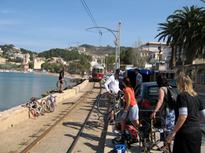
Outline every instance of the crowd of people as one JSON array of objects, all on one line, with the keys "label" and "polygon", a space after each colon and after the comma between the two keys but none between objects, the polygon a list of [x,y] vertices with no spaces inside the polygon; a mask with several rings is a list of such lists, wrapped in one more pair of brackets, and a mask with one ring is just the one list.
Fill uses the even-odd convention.
[{"label": "crowd of people", "polygon": [[[163,115],[166,121],[167,126],[166,127],[169,132],[166,138],[165,143],[170,144],[173,142],[173,153],[201,153],[201,146],[202,136],[200,128],[200,113],[205,111],[205,107],[200,100],[198,94],[194,91],[191,78],[187,75],[181,72],[177,77],[177,88],[179,91],[176,102],[174,105],[174,108],[167,111]],[[123,112],[121,116],[121,138],[119,142],[123,143],[123,136],[125,132],[125,128],[126,120],[131,121],[132,125],[136,128],[140,127],[139,111],[138,104],[136,99],[136,95],[140,92],[142,81],[143,83],[143,78],[138,69],[135,70],[135,79],[131,78],[125,72],[124,78],[119,78],[120,69],[117,69],[113,75],[105,82],[105,88],[109,94],[116,94],[120,91],[124,91],[124,107]],[[157,84],[159,88],[159,97],[156,105],[150,117],[152,120],[156,117],[157,112],[161,111],[160,109],[164,103],[166,103],[165,99],[167,95],[168,91],[167,86],[168,88],[167,80],[163,75],[159,75],[156,80]],[[205,116],[204,113],[201,114]]]}]

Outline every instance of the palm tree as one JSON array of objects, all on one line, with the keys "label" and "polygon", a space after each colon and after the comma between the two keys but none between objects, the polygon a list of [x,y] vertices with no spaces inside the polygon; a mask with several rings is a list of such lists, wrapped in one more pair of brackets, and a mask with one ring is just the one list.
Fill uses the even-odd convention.
[{"label": "palm tree", "polygon": [[159,23],[160,27],[159,26],[159,31],[162,31],[155,37],[158,37],[158,41],[162,41],[160,40],[166,41],[166,44],[170,46],[171,46],[171,57],[170,64],[171,68],[174,67],[175,67],[176,63],[176,54],[178,35],[178,29],[176,21],[167,20],[167,22],[163,23]]},{"label": "palm tree", "polygon": [[176,10],[173,15],[170,15],[167,19],[176,20],[179,25],[179,26],[181,29],[179,31],[179,39],[183,46],[182,46],[186,54],[187,64],[191,64],[195,56],[196,56],[201,45],[204,46],[204,42],[202,42],[201,35],[202,35],[201,30],[201,26],[203,25],[203,21],[202,18],[204,14],[204,10],[203,8],[199,8],[195,6],[191,6],[190,8],[188,7],[183,7],[182,10]]},{"label": "palm tree", "polygon": [[184,7],[180,10],[176,10],[172,15],[168,16],[168,17],[165,23],[160,23],[159,31],[162,31],[155,37],[159,37],[158,41],[162,40],[167,42],[172,48],[172,54],[171,58],[172,62],[172,66],[175,66],[176,60],[176,51],[178,47],[179,54],[180,56],[182,48],[185,52],[186,56],[186,62],[187,64],[191,64],[196,55],[202,51],[205,45],[205,16],[205,12],[204,8],[200,8],[195,6],[190,6],[192,7]]}]

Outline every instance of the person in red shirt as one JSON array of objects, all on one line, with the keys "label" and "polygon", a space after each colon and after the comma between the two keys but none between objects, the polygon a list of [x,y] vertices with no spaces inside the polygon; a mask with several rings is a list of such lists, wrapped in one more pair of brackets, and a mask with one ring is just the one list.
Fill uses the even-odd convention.
[{"label": "person in red shirt", "polygon": [[125,143],[124,142],[126,135],[125,131],[126,121],[131,121],[132,125],[136,128],[140,127],[139,126],[139,110],[135,96],[135,93],[133,87],[131,85],[130,79],[127,77],[126,76],[123,80],[124,88],[123,90],[124,94],[124,108],[123,112],[121,116],[121,123],[120,121],[121,129],[121,137],[117,138],[114,139],[114,142],[123,143]]},{"label": "person in red shirt", "polygon": [[114,142],[120,143],[124,143],[124,142],[126,135],[125,131],[126,123],[127,121],[131,121],[132,125],[136,128],[140,127],[139,126],[139,110],[135,96],[135,93],[133,87],[131,85],[130,79],[127,77],[125,77],[122,82],[124,87],[123,89],[124,95],[124,108],[123,112],[121,116],[121,120],[120,124],[121,128],[121,136],[114,139]]},{"label": "person in red shirt", "polygon": [[131,85],[130,80],[128,77],[125,77],[123,80],[123,82],[125,86],[125,88],[123,89],[125,101],[125,106],[124,111],[121,117],[122,121],[121,122],[121,130],[124,131],[126,122],[126,119],[132,122],[133,125],[137,128],[139,125],[139,110],[135,96],[135,94],[134,90]]}]

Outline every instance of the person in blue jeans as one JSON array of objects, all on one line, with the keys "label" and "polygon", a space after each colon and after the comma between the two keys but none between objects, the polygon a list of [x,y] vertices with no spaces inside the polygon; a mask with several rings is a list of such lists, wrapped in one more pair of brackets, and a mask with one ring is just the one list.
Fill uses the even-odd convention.
[{"label": "person in blue jeans", "polygon": [[174,109],[172,109],[168,108],[166,103],[165,99],[167,95],[167,90],[168,92],[167,88],[168,84],[167,80],[164,76],[160,75],[159,75],[156,80],[159,88],[159,96],[156,107],[155,108],[152,114],[151,113],[151,118],[155,118],[157,113],[158,112],[159,112],[163,120],[164,118],[165,122],[165,125],[162,126],[165,126],[166,130],[167,133],[171,133],[171,132],[173,129],[175,122],[175,114]]}]

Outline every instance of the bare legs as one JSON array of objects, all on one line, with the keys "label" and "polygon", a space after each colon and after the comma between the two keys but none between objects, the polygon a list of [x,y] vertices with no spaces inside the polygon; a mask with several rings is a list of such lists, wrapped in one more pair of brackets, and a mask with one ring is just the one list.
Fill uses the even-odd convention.
[{"label": "bare legs", "polygon": [[59,92],[63,92],[64,83],[63,80],[60,80],[60,87]]}]

